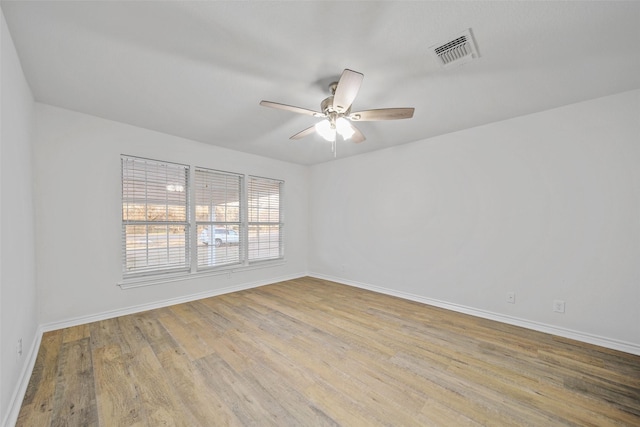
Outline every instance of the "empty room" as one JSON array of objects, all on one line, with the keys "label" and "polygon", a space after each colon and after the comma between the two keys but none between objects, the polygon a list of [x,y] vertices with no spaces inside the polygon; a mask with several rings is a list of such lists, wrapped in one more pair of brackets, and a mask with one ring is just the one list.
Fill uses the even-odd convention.
[{"label": "empty room", "polygon": [[560,426],[640,426],[640,1],[10,1],[0,0],[0,426]]}]

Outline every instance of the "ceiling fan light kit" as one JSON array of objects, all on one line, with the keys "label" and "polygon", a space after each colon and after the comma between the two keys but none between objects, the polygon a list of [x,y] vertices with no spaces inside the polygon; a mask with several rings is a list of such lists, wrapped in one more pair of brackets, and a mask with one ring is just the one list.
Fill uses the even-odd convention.
[{"label": "ceiling fan light kit", "polygon": [[346,140],[346,139],[350,139],[355,133],[355,131],[353,127],[349,124],[348,120],[343,117],[339,117],[336,121],[336,128],[338,133]]},{"label": "ceiling fan light kit", "polygon": [[315,125],[315,131],[327,141],[331,141],[335,140],[336,136],[336,130],[335,126],[332,126],[329,120],[322,120]]},{"label": "ceiling fan light kit", "polygon": [[363,78],[363,74],[346,68],[338,81],[329,85],[330,95],[321,102],[321,112],[269,101],[261,101],[260,105],[325,119],[315,125],[303,130],[289,138],[296,140],[315,133],[332,143],[332,149],[335,158],[337,156],[336,135],[338,134],[345,140],[351,140],[356,143],[360,143],[366,139],[360,130],[350,122],[357,121],[372,121],[405,119],[413,117],[414,108],[390,108],[358,111],[351,114],[351,106],[359,91]]}]

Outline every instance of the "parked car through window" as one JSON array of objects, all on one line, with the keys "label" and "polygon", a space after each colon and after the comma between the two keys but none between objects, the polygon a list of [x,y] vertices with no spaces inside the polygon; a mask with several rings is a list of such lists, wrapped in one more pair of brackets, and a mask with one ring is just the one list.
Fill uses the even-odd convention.
[{"label": "parked car through window", "polygon": [[200,237],[201,241],[204,245],[214,245],[217,247],[224,245],[239,245],[239,234],[235,230],[229,229],[218,228],[214,229],[214,233],[211,238],[208,228],[204,228],[202,232]]}]

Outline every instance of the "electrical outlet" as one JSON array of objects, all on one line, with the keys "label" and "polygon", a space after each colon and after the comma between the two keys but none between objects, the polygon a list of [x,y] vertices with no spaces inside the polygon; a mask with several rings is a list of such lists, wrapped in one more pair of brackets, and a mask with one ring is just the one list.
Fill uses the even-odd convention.
[{"label": "electrical outlet", "polygon": [[21,357],[23,353],[23,349],[22,338],[21,338],[19,339],[18,339],[16,348],[17,356],[20,357]]},{"label": "electrical outlet", "polygon": [[515,293],[513,292],[508,292],[507,295],[506,299],[507,303],[515,304]]},{"label": "electrical outlet", "polygon": [[565,312],[565,301],[561,300],[554,300],[553,305],[553,310],[554,312],[563,313]]}]

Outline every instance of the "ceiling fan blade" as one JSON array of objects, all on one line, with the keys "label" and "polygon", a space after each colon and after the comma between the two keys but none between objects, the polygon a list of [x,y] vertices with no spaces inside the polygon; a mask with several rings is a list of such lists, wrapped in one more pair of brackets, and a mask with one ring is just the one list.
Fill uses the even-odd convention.
[{"label": "ceiling fan blade", "polygon": [[289,138],[295,140],[303,138],[315,132],[315,125],[301,131],[294,135]]},{"label": "ceiling fan blade", "polygon": [[295,113],[303,114],[312,116],[317,117],[326,117],[323,113],[303,108],[299,107],[292,106],[284,104],[278,103],[262,100],[259,105],[263,106],[288,111]]},{"label": "ceiling fan blade", "polygon": [[342,74],[335,90],[333,101],[333,106],[334,110],[343,113],[349,110],[359,91],[364,76],[360,73],[347,69],[345,69]]},{"label": "ceiling fan blade", "polygon": [[358,143],[363,142],[366,138],[358,128],[352,124],[351,125],[351,126],[355,132],[354,133],[350,139],[353,141],[351,142]]},{"label": "ceiling fan blade", "polygon": [[414,112],[414,108],[386,108],[382,109],[378,109],[366,110],[352,113],[347,117],[353,121],[367,121],[390,120],[405,119],[413,117]]}]

